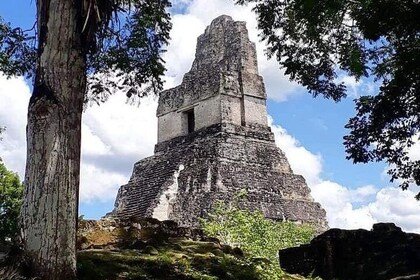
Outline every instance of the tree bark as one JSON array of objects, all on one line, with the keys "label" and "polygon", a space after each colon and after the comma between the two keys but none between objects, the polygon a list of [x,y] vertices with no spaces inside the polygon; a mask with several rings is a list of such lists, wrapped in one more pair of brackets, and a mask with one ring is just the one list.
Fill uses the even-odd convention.
[{"label": "tree bark", "polygon": [[86,57],[82,47],[81,24],[81,1],[67,0],[37,0],[37,9],[39,47],[38,52],[38,62],[33,92],[28,109],[27,142],[27,155],[24,200],[21,213],[21,234],[25,253],[33,275],[48,280],[74,279],[76,274],[76,234],[80,164],[81,123],[84,95],[86,88]]}]

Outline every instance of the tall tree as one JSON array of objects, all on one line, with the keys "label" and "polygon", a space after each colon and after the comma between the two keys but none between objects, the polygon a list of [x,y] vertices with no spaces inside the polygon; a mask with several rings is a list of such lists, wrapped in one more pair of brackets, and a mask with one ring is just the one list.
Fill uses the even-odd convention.
[{"label": "tall tree", "polygon": [[[164,70],[163,62],[161,58],[162,48],[167,42],[171,25],[169,15],[166,10],[170,3],[166,0],[85,0],[81,1],[65,0],[37,0],[36,48],[30,44],[31,36],[18,28],[12,28],[6,22],[0,22],[0,70],[9,75],[18,74],[34,75],[34,86],[28,109],[27,146],[24,199],[21,214],[23,244],[25,253],[34,274],[44,279],[75,279],[76,267],[76,232],[80,163],[81,122],[83,105],[86,100],[105,101],[108,95],[117,89],[125,90],[128,96],[136,95],[142,96],[151,92],[158,92],[162,86],[161,76]],[[35,60],[36,68],[31,67]]]},{"label": "tall tree", "polygon": [[[236,0],[238,4],[253,3],[262,39],[267,42],[267,53],[269,57],[275,57],[290,79],[296,81],[307,88],[309,92],[315,96],[319,95],[338,101],[346,96],[346,87],[336,79],[341,75],[353,76],[358,80],[365,77],[370,77],[380,84],[379,91],[373,95],[363,95],[355,100],[357,113],[355,117],[351,118],[346,126],[350,131],[344,139],[348,159],[356,163],[364,163],[372,161],[386,161],[390,166],[391,181],[398,180],[404,190],[411,184],[420,185],[420,159],[410,158],[409,151],[415,142],[420,140],[420,22],[418,18],[420,14],[420,2],[412,0],[318,0]],[[420,192],[416,197],[420,199]]]}]

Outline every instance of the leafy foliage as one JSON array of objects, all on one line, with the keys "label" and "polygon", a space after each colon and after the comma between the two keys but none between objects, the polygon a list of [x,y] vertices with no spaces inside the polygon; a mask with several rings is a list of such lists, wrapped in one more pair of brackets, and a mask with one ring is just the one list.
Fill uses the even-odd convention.
[{"label": "leafy foliage", "polygon": [[1,135],[5,130],[5,128],[4,127],[0,127],[0,142],[2,139]]},{"label": "leafy foliage", "polygon": [[3,72],[6,76],[19,75],[25,75],[29,78],[33,76],[36,58],[35,39],[28,31],[25,31],[20,28],[12,28],[10,23],[6,23],[0,16],[0,72]]},{"label": "leafy foliage", "polygon": [[[106,101],[109,94],[113,94],[114,89],[125,90],[128,98],[135,96],[141,97],[151,92],[158,93],[162,88],[162,82],[160,76],[165,72],[164,62],[161,57],[164,45],[168,43],[171,26],[170,16],[166,9],[171,6],[169,0],[155,0],[151,1],[135,0],[130,1],[124,0],[108,0],[112,3],[115,14],[99,26],[94,38],[94,47],[91,48],[87,58],[89,79],[88,91],[90,100],[97,102]],[[94,32],[87,32],[87,36]],[[93,40],[88,37],[88,41]]]},{"label": "leafy foliage", "polygon": [[307,243],[314,237],[314,229],[307,225],[298,225],[291,222],[276,222],[265,218],[263,214],[259,211],[251,212],[246,210],[242,210],[235,206],[227,206],[220,201],[215,207],[212,214],[206,219],[202,221],[204,231],[207,235],[219,238],[224,243],[239,246],[243,251],[249,255],[266,258],[274,263],[278,262],[277,254],[278,250]]},{"label": "leafy foliage", "polygon": [[[125,91],[128,97],[136,96],[141,97],[150,93],[158,93],[162,88],[161,75],[165,72],[164,62],[161,57],[165,46],[168,42],[171,27],[170,16],[166,9],[171,6],[169,0],[155,0],[151,1],[135,0],[107,0],[103,1],[89,0],[84,0],[81,18],[83,22],[80,34],[84,43],[87,66],[86,73],[89,77],[87,90],[86,101],[92,101],[98,103],[106,101],[109,95],[118,90]],[[35,30],[23,30],[19,28],[12,28],[10,24],[5,22],[0,18],[0,71],[9,76],[16,75],[24,75],[31,78],[35,70],[37,54]]]},{"label": "leafy foliage", "polygon": [[389,172],[392,181],[401,179],[401,187],[406,188],[412,183],[420,185],[420,161],[408,158],[408,151],[415,141],[419,140],[420,129],[420,22],[417,18],[420,13],[420,2],[411,0],[356,0],[352,1],[340,0],[236,0],[238,4],[253,3],[262,37],[268,43],[267,53],[269,57],[276,57],[280,65],[291,78],[306,87],[310,93],[316,96],[320,95],[338,101],[346,96],[346,86],[338,80],[339,75],[348,75],[356,78],[371,77],[382,84],[375,96],[362,96],[356,100],[357,115],[351,118],[346,126],[351,132],[343,138],[349,159],[357,163],[365,163],[371,161],[385,161],[392,166]]},{"label": "leafy foliage", "polygon": [[4,164],[0,160],[0,241],[3,241],[9,238],[15,240],[17,236],[18,232],[18,219],[23,192],[23,187],[19,179],[18,175],[8,170],[7,169]]}]

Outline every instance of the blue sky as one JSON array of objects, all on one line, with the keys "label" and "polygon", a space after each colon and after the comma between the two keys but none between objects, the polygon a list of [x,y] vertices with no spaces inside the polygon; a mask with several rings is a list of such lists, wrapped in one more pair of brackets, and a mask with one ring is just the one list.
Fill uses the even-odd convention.
[{"label": "blue sky", "polygon": [[33,26],[36,10],[36,6],[35,1],[27,0],[14,0],[12,5],[10,1],[0,1],[0,15],[5,21],[13,23],[14,26],[20,26],[25,29],[29,29]]},{"label": "blue sky", "polygon": [[[175,86],[181,81],[183,74],[189,70],[194,57],[196,37],[201,34],[212,19],[221,14],[231,15],[235,20],[246,20],[251,39],[257,43],[260,73],[264,78],[269,98],[267,105],[277,143],[285,152],[295,172],[305,176],[316,200],[327,210],[330,226],[350,228],[369,228],[373,222],[384,221],[392,221],[411,231],[420,231],[419,203],[413,199],[414,193],[410,191],[404,193],[390,185],[384,173],[386,166],[382,163],[355,165],[346,159],[342,139],[346,132],[344,126],[349,118],[354,114],[353,98],[371,91],[376,86],[369,81],[356,82],[348,77],[341,77],[350,87],[349,98],[339,103],[319,98],[314,99],[301,87],[289,81],[278,68],[276,61],[267,61],[263,54],[264,44],[258,42],[255,17],[248,7],[235,7],[230,0],[176,0],[172,10],[174,27],[171,34],[172,40],[165,58],[167,62],[167,87]],[[80,214],[90,218],[97,218],[112,210],[114,200],[118,186],[128,181],[134,162],[153,153],[153,146],[156,140],[156,120],[154,114],[157,101],[150,97],[143,101],[139,107],[127,105],[123,96],[113,96],[108,103],[97,107],[88,108],[84,116],[83,137]],[[0,154],[7,166],[23,175],[25,153],[24,148],[24,134],[27,102],[30,92],[28,82],[18,77],[7,81],[3,76],[0,81],[0,112],[0,125],[7,125],[7,130],[3,140],[0,144]],[[0,16],[14,25],[31,28],[34,21],[35,1],[15,0],[12,5],[4,1],[0,1]],[[16,96],[11,98],[10,91]]]}]

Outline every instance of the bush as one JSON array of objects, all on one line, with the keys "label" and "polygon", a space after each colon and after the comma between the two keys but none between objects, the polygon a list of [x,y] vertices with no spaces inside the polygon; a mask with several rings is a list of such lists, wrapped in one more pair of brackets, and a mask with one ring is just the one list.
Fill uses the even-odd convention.
[{"label": "bush", "polygon": [[18,175],[8,170],[7,169],[4,164],[0,160],[0,242],[7,240],[15,241],[18,235],[18,220],[20,208],[22,201],[23,191],[23,187],[19,179]]},{"label": "bush", "polygon": [[202,220],[203,230],[207,235],[217,237],[224,243],[241,248],[245,254],[249,256],[265,258],[276,264],[278,263],[278,250],[307,243],[314,237],[315,231],[310,225],[300,225],[290,222],[277,222],[272,220],[266,219],[260,211],[251,212],[246,210],[242,210],[235,206],[226,206],[224,203],[220,202],[216,204],[214,209],[207,219]]}]

